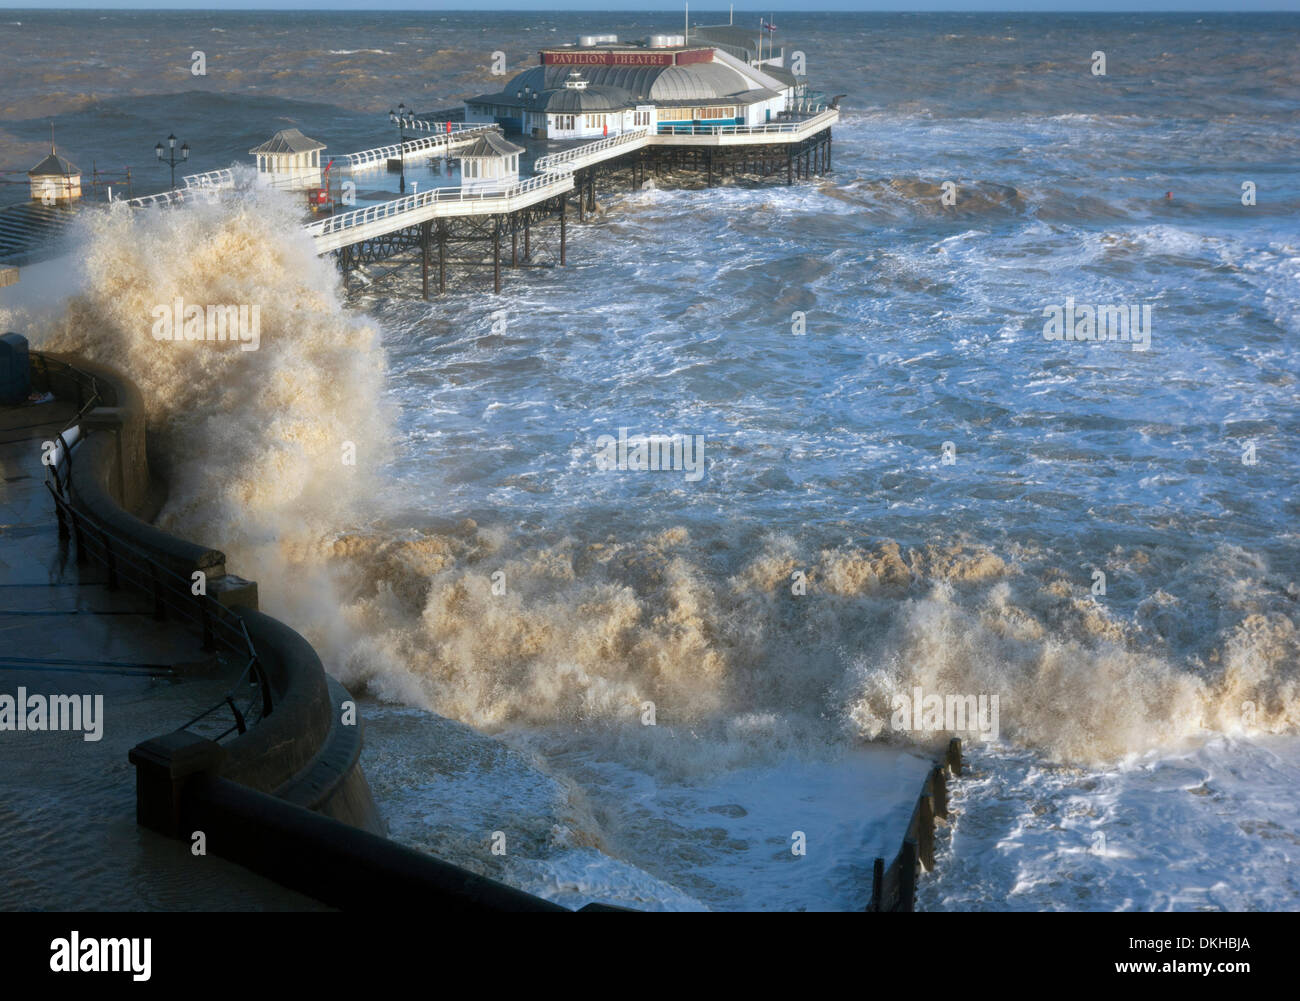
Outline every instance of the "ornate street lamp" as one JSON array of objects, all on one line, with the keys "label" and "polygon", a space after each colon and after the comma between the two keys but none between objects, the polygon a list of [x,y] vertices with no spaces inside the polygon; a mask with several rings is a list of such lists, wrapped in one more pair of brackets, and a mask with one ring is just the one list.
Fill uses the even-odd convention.
[{"label": "ornate street lamp", "polygon": [[390,121],[399,126],[399,146],[400,192],[404,194],[406,186],[404,171],[404,145],[405,141],[404,130],[404,119],[409,111],[403,103],[399,103],[396,111],[390,110]]},{"label": "ornate street lamp", "polygon": [[190,149],[187,143],[183,143],[179,150],[181,155],[179,161],[176,157],[177,147],[176,149],[177,137],[173,134],[167,138],[167,147],[168,159],[164,160],[164,147],[162,143],[157,144],[154,149],[157,159],[162,163],[169,165],[171,170],[171,190],[175,190],[175,166],[188,160]]}]

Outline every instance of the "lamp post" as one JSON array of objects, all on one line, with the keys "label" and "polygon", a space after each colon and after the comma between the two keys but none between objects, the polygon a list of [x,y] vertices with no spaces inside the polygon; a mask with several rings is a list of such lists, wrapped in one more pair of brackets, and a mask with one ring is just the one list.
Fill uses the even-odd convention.
[{"label": "lamp post", "polygon": [[175,166],[188,160],[190,149],[187,142],[182,144],[179,151],[181,155],[179,161],[176,157],[176,150],[177,137],[173,134],[167,138],[167,147],[168,159],[163,159],[165,150],[162,143],[158,143],[154,148],[157,159],[162,163],[169,165],[171,170],[171,190],[175,190]]},{"label": "lamp post", "polygon": [[396,111],[390,110],[390,121],[399,126],[399,158],[400,180],[399,192],[404,194],[406,189],[404,170],[404,119],[408,111],[404,103],[399,103]]}]

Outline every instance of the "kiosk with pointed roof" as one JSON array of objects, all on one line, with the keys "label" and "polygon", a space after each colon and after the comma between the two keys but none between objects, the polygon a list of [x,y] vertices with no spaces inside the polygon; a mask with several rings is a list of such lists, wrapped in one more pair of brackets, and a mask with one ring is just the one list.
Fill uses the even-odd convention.
[{"label": "kiosk with pointed roof", "polygon": [[280,130],[266,142],[250,150],[250,154],[256,156],[259,181],[290,190],[319,188],[321,184],[320,153],[326,145],[306,136],[298,128]]},{"label": "kiosk with pointed roof", "polygon": [[497,133],[489,131],[455,155],[460,159],[462,187],[471,188],[499,187],[515,183],[519,175],[519,157],[524,148],[507,140]]},{"label": "kiosk with pointed roof", "polygon": [[56,149],[52,142],[50,154],[27,172],[30,182],[31,199],[49,204],[57,202],[68,202],[81,199],[81,174],[78,168],[67,160],[57,155]]}]

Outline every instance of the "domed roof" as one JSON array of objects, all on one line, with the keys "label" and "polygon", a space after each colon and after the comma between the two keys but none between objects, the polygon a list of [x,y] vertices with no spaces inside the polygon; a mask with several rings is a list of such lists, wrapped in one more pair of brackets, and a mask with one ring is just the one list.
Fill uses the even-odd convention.
[{"label": "domed roof", "polygon": [[650,95],[655,101],[682,101],[711,100],[731,96],[745,91],[748,87],[743,77],[734,70],[719,63],[700,63],[687,66],[666,66],[654,82]]},{"label": "domed roof", "polygon": [[[549,111],[567,111],[608,110],[615,107],[627,107],[636,103],[706,101],[735,96],[746,92],[749,86],[740,73],[720,63],[706,62],[682,66],[624,66],[584,65],[581,69],[588,86],[578,93],[591,94],[604,91],[611,104],[570,104],[565,101],[553,106],[549,103],[544,107]],[[547,64],[530,67],[516,75],[499,94],[483,95],[472,100],[496,103],[514,103],[522,99],[525,106],[541,109],[541,101],[555,99],[543,96],[550,91],[564,91],[572,66]]]},{"label": "domed roof", "polygon": [[621,88],[609,86],[589,86],[584,89],[562,88],[549,92],[545,98],[544,110],[549,113],[596,112],[621,110],[634,106],[636,102],[632,95]]}]

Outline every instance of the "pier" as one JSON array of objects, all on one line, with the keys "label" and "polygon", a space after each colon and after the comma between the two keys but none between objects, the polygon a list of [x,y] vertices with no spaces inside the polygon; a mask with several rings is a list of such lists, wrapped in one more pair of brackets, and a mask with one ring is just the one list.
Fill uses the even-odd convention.
[{"label": "pier", "polygon": [[[321,255],[334,255],[346,281],[359,266],[384,261],[420,265],[424,298],[431,294],[431,274],[436,270],[438,294],[446,293],[449,267],[492,270],[494,292],[501,292],[503,265],[513,268],[567,264],[568,219],[573,212],[581,224],[596,207],[597,184],[618,180],[637,191],[648,177],[671,171],[695,171],[710,187],[728,177],[793,183],[827,173],[831,169],[832,127],[839,117],[838,109],[829,108],[795,121],[749,126],[680,126],[637,129],[542,156],[534,164],[535,177],[495,189],[441,187],[333,216],[305,226]],[[543,263],[534,255],[535,230],[546,223],[558,228],[558,246]],[[365,155],[368,164],[378,158]]]}]

